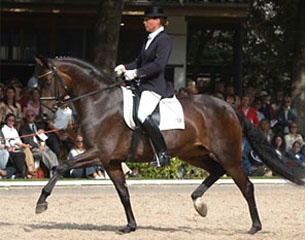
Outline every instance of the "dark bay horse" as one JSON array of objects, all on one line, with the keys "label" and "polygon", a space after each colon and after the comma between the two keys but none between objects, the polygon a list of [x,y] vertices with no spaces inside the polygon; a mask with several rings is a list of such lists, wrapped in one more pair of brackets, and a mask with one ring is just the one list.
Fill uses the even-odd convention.
[{"label": "dark bay horse", "polygon": [[[43,97],[50,97],[50,90],[56,86],[56,95],[61,97],[69,92],[76,108],[81,124],[81,128],[88,151],[58,166],[54,174],[42,191],[36,206],[36,213],[41,213],[47,209],[46,199],[51,193],[58,179],[62,176],[64,172],[72,168],[91,166],[102,164],[105,168],[117,191],[126,213],[127,223],[120,231],[126,233],[136,230],[137,226],[132,209],[128,190],[120,163],[126,161],[130,148],[132,133],[123,120],[123,105],[122,90],[104,73],[100,72],[90,64],[74,58],[45,59],[36,58],[35,74],[39,82]],[[184,161],[194,166],[204,169],[210,174],[191,195],[196,209],[202,216],[206,216],[206,208],[202,198],[203,194],[225,173],[231,176],[243,195],[248,205],[252,221],[252,226],[248,232],[253,235],[262,228],[254,197],[254,189],[253,185],[243,171],[241,163],[242,154],[241,149],[242,134],[246,135],[251,145],[267,166],[281,176],[300,185],[304,184],[301,173],[295,170],[283,160],[274,150],[270,148],[266,140],[250,122],[238,115],[232,107],[222,100],[206,95],[195,95],[180,99],[185,115],[185,130],[175,130],[163,131],[164,136],[171,156],[177,156]],[[143,134],[134,161],[148,162],[153,159],[153,152],[148,139]]]}]

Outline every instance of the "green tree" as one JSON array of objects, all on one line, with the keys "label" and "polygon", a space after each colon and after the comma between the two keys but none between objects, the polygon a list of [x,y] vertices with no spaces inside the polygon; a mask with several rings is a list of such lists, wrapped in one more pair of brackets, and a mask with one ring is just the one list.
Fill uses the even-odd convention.
[{"label": "green tree", "polygon": [[304,78],[305,74],[304,62],[305,56],[305,1],[299,0],[267,0],[253,0],[251,4],[249,15],[246,22],[245,28],[244,57],[245,61],[244,68],[244,82],[250,84],[259,84],[272,94],[271,90],[283,89],[287,95],[291,95],[294,103],[293,106],[296,110],[301,133],[305,132],[305,82]]},{"label": "green tree", "polygon": [[295,23],[296,14],[295,13],[297,6],[294,1],[283,0],[277,1],[254,0],[250,7],[249,15],[247,19],[245,27],[244,46],[244,57],[245,61],[244,70],[244,84],[260,84],[266,89],[271,89],[275,90],[278,88],[289,89],[290,93],[291,85],[291,71],[293,55],[292,54],[294,46],[293,44],[294,34],[291,33],[291,28]]}]

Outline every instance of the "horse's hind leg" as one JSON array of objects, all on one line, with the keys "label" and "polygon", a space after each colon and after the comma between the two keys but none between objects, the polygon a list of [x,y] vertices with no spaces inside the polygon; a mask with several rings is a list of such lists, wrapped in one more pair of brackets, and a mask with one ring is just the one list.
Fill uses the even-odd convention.
[{"label": "horse's hind leg", "polygon": [[249,209],[252,221],[252,226],[250,230],[247,232],[250,234],[254,234],[262,229],[262,225],[259,217],[254,196],[254,187],[247,176],[245,175],[243,170],[241,166],[239,167],[235,167],[230,169],[228,172],[241,191],[243,195],[247,202]]},{"label": "horse's hind leg", "polygon": [[106,165],[105,168],[117,191],[119,195],[122,204],[123,204],[128,224],[124,227],[120,229],[119,228],[119,232],[124,233],[128,233],[136,230],[137,226],[131,205],[129,192],[126,184],[125,177],[125,176],[122,170],[121,163],[120,161],[111,160],[109,165]]},{"label": "horse's hind leg", "polygon": [[42,190],[41,194],[37,202],[36,207],[36,213],[41,213],[47,210],[47,204],[46,199],[51,193],[57,181],[66,171],[71,169],[73,168],[77,168],[86,166],[86,167],[98,165],[101,162],[96,158],[97,154],[97,151],[93,149],[89,150],[88,150],[84,153],[77,156],[74,159],[66,161],[60,165],[56,168],[53,175],[49,180],[47,184]]},{"label": "horse's hind leg", "polygon": [[[206,168],[210,174],[199,186],[192,194],[191,196],[193,200],[195,209],[201,216],[205,217],[207,214],[207,207],[206,205],[201,198],[206,191],[222,176],[225,172],[224,168],[219,164],[218,163],[213,161],[214,162],[211,162],[208,168],[206,166]],[[212,154],[209,156],[213,158]]]}]

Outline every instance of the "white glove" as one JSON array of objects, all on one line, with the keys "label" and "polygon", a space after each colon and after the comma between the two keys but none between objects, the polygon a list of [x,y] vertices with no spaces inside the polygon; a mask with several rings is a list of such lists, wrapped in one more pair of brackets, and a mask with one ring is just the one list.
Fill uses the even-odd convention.
[{"label": "white glove", "polygon": [[114,68],[115,75],[118,77],[122,75],[126,70],[124,65],[121,64],[117,66]]},{"label": "white glove", "polygon": [[136,78],[137,76],[137,70],[135,69],[131,70],[126,70],[124,74],[125,79],[126,81],[130,81]]}]

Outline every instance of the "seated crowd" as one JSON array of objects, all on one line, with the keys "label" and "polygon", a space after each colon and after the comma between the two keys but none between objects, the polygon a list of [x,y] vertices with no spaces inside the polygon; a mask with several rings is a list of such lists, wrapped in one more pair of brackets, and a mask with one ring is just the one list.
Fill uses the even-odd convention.
[{"label": "seated crowd", "polygon": [[[201,90],[198,87],[196,90],[196,81],[192,80],[189,80],[185,88],[181,88],[178,93],[178,96],[185,97],[194,94],[201,93],[210,94],[227,102],[234,107],[238,109],[244,117],[251,121],[254,126],[258,127],[268,140],[277,150],[281,154],[289,157],[296,164],[305,167],[305,143],[304,136],[298,132],[297,116],[294,110],[291,106],[291,97],[285,95],[283,90],[279,90],[274,93],[274,96],[269,96],[267,92],[260,89],[249,86],[243,89],[243,94],[240,99],[235,93],[234,87],[230,84],[226,85],[223,81],[216,82],[214,87],[212,87],[212,91]],[[269,175],[270,171],[265,167],[259,158],[252,149],[246,138],[243,138],[242,143],[242,163],[244,170],[247,175]]]},{"label": "seated crowd", "polygon": [[[75,119],[76,114],[72,105],[66,104],[61,104],[56,110],[53,117],[49,119],[40,103],[40,90],[35,83],[34,78],[30,79],[28,86],[24,87],[17,79],[13,78],[7,85],[0,84],[0,119],[1,123],[0,130],[0,178],[38,178],[51,177],[55,169],[59,164],[61,158],[64,161],[83,153],[85,149],[82,136],[77,126]],[[95,167],[79,169],[73,169],[65,174],[65,177],[103,179],[108,177],[102,166],[95,166]],[[132,172],[126,164],[122,164],[123,171],[127,176]],[[65,96],[63,100],[69,99],[69,96]]]},{"label": "seated crowd", "polygon": [[72,126],[74,117],[71,108],[65,103],[56,110],[54,119],[47,118],[40,103],[40,91],[35,84],[31,86],[24,87],[15,77],[6,85],[1,84],[0,99],[0,119],[1,123],[0,132],[1,143],[0,148],[0,178],[35,178],[50,177],[53,173],[54,169],[59,165],[59,158],[62,153],[62,149],[68,154],[73,145],[74,135],[69,133],[76,131]]},{"label": "seated crowd", "polygon": [[[44,112],[40,102],[40,91],[33,79],[29,81],[28,86],[24,86],[14,77],[7,85],[0,84],[0,116],[1,126],[0,137],[1,141],[0,150],[0,178],[23,178],[50,177],[63,155],[69,159],[85,151],[82,140],[82,136],[77,128],[76,114],[73,107],[67,104],[63,104],[57,108],[53,118],[49,119]],[[195,94],[202,93],[209,94],[222,99],[237,109],[257,127],[261,130],[268,140],[281,154],[289,156],[296,164],[305,166],[305,148],[304,137],[298,130],[296,113],[291,106],[291,100],[289,96],[284,96],[284,91],[277,91],[272,98],[267,92],[250,87],[243,89],[243,95],[240,99],[236,93],[232,84],[226,85],[222,82],[217,82],[212,92],[203,92],[196,85],[196,81],[188,80],[185,88],[181,88],[176,94],[181,97],[185,97]],[[263,175],[268,173],[268,169],[260,164],[259,159],[255,154],[247,140],[243,137],[242,146],[242,162],[244,170],[247,175]],[[80,178],[82,177],[100,179],[107,177],[107,175],[100,166],[90,168],[78,169],[73,169],[65,176]],[[125,163],[123,167],[126,173],[131,172]],[[69,95],[63,98],[68,99]]]}]

